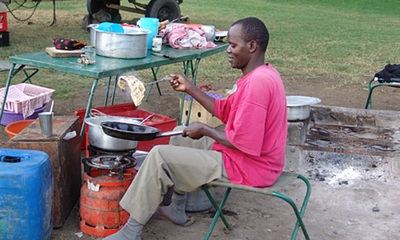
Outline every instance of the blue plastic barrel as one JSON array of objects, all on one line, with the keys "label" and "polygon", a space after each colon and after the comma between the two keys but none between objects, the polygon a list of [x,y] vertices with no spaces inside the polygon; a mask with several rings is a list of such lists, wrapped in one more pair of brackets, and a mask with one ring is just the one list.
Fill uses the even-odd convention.
[{"label": "blue plastic barrel", "polygon": [[38,240],[50,239],[53,226],[53,216],[54,194],[51,163],[48,155],[42,151],[32,150],[10,149],[0,149],[0,239],[5,240],[23,239]]}]

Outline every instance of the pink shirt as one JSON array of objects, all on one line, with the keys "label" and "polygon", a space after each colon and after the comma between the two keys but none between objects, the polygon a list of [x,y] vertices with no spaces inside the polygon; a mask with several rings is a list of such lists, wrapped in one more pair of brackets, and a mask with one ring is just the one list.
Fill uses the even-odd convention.
[{"label": "pink shirt", "polygon": [[234,183],[258,187],[263,187],[272,185],[279,176],[283,169],[284,165],[285,151],[287,131],[287,119],[286,96],[284,86],[280,76],[276,69],[269,64],[261,66],[244,76],[236,82],[237,89],[227,99],[215,99],[214,113],[222,122],[226,124],[225,131],[227,138],[238,150],[229,148],[215,141],[212,149],[222,152],[224,164],[230,181]]}]

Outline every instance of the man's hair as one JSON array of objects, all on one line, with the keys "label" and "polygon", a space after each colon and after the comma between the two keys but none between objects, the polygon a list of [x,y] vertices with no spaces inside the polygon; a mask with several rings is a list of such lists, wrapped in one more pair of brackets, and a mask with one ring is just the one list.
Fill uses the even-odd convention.
[{"label": "man's hair", "polygon": [[232,24],[232,26],[236,25],[237,24],[241,24],[242,28],[242,33],[244,37],[245,37],[247,41],[254,40],[260,45],[261,49],[265,52],[267,48],[269,40],[269,33],[267,28],[263,22],[259,19],[254,17],[247,17],[249,18],[244,18],[237,21]]}]

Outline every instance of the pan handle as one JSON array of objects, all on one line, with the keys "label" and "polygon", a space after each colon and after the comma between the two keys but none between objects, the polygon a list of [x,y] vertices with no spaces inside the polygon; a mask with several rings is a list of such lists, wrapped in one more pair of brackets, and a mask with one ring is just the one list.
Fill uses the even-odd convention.
[{"label": "pan handle", "polygon": [[168,137],[172,136],[181,135],[183,131],[184,130],[177,130],[175,131],[169,131],[157,134],[156,137],[156,138],[163,137]]}]

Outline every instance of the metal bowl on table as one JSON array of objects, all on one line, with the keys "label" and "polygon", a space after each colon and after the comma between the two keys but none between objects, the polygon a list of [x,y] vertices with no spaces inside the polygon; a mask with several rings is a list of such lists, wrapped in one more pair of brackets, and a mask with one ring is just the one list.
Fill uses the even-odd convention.
[{"label": "metal bowl on table", "polygon": [[151,31],[144,29],[137,28],[129,30],[123,33],[109,32],[103,31],[96,29],[96,54],[102,56],[108,57],[128,59],[132,59],[143,58],[147,56],[147,43],[148,35]]}]

